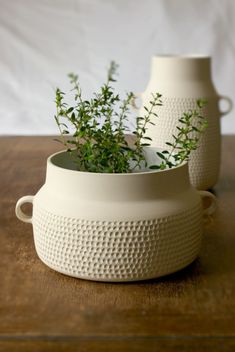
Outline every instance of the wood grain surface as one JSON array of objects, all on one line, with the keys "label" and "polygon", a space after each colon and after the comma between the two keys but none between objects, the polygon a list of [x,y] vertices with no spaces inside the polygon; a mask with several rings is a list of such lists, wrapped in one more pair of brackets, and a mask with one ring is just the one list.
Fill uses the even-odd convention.
[{"label": "wood grain surface", "polygon": [[225,136],[223,140],[221,173],[220,180],[214,191],[218,198],[218,207],[214,219],[207,225],[200,256],[193,264],[178,273],[159,279],[136,283],[119,284],[91,282],[67,277],[50,269],[41,262],[35,252],[31,225],[20,222],[15,216],[14,210],[16,201],[23,195],[35,194],[44,182],[47,156],[61,148],[51,137],[0,137],[0,318],[0,351],[6,352],[71,351],[183,351],[235,351],[235,136]]}]

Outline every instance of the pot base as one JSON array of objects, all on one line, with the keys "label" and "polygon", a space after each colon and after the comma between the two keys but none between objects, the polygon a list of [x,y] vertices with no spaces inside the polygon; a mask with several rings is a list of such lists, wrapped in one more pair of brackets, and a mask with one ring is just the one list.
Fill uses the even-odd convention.
[{"label": "pot base", "polygon": [[190,209],[174,215],[154,219],[131,221],[98,221],[65,217],[54,214],[38,207],[34,206],[34,221],[33,221],[35,244],[38,255],[45,264],[57,271],[70,276],[91,280],[116,282],[145,280],[169,274],[179,270],[191,263],[198,255],[200,248],[202,232],[202,226],[198,226],[202,221],[201,204],[197,204]]},{"label": "pot base", "polygon": [[159,274],[157,274],[154,276],[148,276],[140,278],[109,278],[111,279],[105,278],[99,278],[87,276],[79,276],[75,274],[71,274],[71,273],[60,270],[58,268],[54,267],[50,264],[46,263],[41,257],[40,259],[43,263],[44,264],[52,270],[64,275],[79,279],[90,281],[101,282],[105,282],[109,283],[116,282],[116,283],[133,282],[143,281],[156,279],[173,274],[187,267],[191,264],[197,259],[198,255],[198,253],[196,256],[187,263],[184,264],[184,266],[179,267],[172,271]]}]

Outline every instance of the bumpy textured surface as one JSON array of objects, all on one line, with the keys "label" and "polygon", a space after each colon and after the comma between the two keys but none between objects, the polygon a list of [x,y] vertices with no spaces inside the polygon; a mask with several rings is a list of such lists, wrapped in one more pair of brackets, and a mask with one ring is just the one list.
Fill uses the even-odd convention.
[{"label": "bumpy textured surface", "polygon": [[[208,127],[204,133],[200,138],[200,145],[198,149],[191,154],[189,165],[191,182],[195,188],[202,190],[206,190],[213,187],[216,183],[219,175],[220,159],[220,130],[219,111],[216,105],[216,101],[210,102],[208,98],[208,103],[206,107],[204,107],[203,112],[204,116],[206,116],[208,121]],[[153,126],[149,126],[148,132],[148,136],[152,138],[152,144],[159,147],[168,148],[164,142],[173,142],[172,134],[178,133],[176,127],[178,123],[178,120],[183,112],[187,112],[188,110],[196,108],[195,99],[187,98],[169,98],[165,97],[163,100],[163,106],[157,107],[155,112],[158,114],[158,118],[154,121],[157,125]],[[148,101],[148,100],[145,96],[145,100]]]},{"label": "bumpy textured surface", "polygon": [[201,205],[199,204],[193,208],[176,215],[157,219],[136,221],[117,221],[113,222],[103,221],[92,221],[60,216],[39,208],[35,203],[33,215],[33,224],[36,249],[39,256],[48,266],[56,270],[72,276],[103,281],[124,281],[139,280],[156,277],[173,272],[182,268],[194,260],[198,253],[200,246],[202,230],[201,223]]}]

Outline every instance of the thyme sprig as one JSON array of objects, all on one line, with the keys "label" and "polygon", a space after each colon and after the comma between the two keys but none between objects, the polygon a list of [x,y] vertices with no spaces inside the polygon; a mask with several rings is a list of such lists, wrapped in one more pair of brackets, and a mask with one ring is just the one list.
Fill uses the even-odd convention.
[{"label": "thyme sprig", "polygon": [[178,131],[176,135],[172,134],[173,142],[166,142],[166,145],[171,148],[156,153],[161,158],[161,163],[158,165],[151,165],[149,169],[158,169],[163,170],[167,168],[171,168],[177,166],[181,164],[185,161],[188,161],[190,157],[192,151],[196,150],[199,146],[200,137],[207,127],[208,123],[206,119],[201,112],[202,108],[208,103],[204,100],[200,99],[196,101],[197,108],[184,113],[182,115],[178,121],[177,130]]}]

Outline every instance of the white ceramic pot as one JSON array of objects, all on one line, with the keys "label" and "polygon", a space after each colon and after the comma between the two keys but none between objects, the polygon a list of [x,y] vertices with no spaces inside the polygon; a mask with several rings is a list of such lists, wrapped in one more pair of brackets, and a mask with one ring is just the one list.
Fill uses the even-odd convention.
[{"label": "white ceramic pot", "polygon": [[[173,142],[172,134],[176,134],[178,121],[182,113],[195,108],[197,98],[205,98],[208,102],[203,111],[208,120],[208,128],[201,137],[199,148],[191,154],[189,166],[191,181],[195,188],[203,190],[212,188],[216,183],[218,178],[220,166],[220,150],[221,146],[220,125],[220,117],[230,112],[232,108],[232,101],[227,97],[223,97],[218,95],[213,84],[211,76],[211,58],[203,56],[153,56],[152,61],[150,79],[146,88],[145,92],[141,94],[142,102],[142,106],[140,113],[144,113],[143,106],[148,106],[152,91],[162,93],[163,106],[157,107],[155,111],[159,117],[155,120],[156,126],[149,126],[147,135],[152,138],[152,145],[164,148],[168,148],[165,144],[166,141]],[[219,108],[219,101],[223,99],[228,102],[228,111],[221,112]]]},{"label": "white ceramic pot", "polygon": [[[177,271],[192,262],[198,256],[203,229],[203,213],[201,197],[207,197],[211,199],[210,206],[203,212],[208,214],[213,211],[215,198],[210,192],[199,192],[193,189],[189,181],[187,163],[170,170],[132,173],[128,174],[103,174],[74,171],[69,155],[65,152],[59,152],[48,158],[47,165],[46,181],[44,185],[35,196],[25,196],[18,201],[16,207],[16,214],[19,219],[25,222],[32,223],[36,250],[41,260],[51,268],[62,273],[79,278],[102,281],[125,281],[142,280],[157,277]],[[21,205],[28,202],[33,203],[33,212],[32,217],[22,213]]]}]

